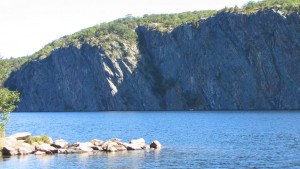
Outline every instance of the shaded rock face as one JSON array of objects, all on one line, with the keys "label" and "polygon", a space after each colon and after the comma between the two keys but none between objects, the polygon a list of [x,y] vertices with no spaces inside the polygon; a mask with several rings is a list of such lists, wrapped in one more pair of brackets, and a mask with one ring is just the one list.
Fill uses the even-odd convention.
[{"label": "shaded rock face", "polygon": [[300,109],[300,69],[297,65],[300,63],[299,28],[299,18],[295,13],[286,18],[271,10],[248,16],[245,15],[229,13],[216,15],[216,17],[200,21],[200,27],[189,24],[176,28],[171,34],[163,34],[157,31],[150,31],[146,28],[139,28],[138,32],[142,48],[143,55],[149,58],[151,65],[155,71],[153,72],[158,76],[153,80],[154,84],[160,84],[156,87],[160,97],[160,105],[167,110],[208,109],[220,110],[224,109],[231,110],[242,109],[246,110],[253,109]]},{"label": "shaded rock face", "polygon": [[31,62],[19,71],[12,74],[5,84],[9,89],[21,91],[21,101],[17,111],[86,111],[119,110],[234,110],[241,109],[245,110],[258,109],[266,110],[285,109],[300,109],[300,103],[300,45],[300,19],[295,13],[285,17],[272,10],[268,10],[247,16],[241,14],[223,13],[208,19],[199,21],[199,26],[192,24],[186,24],[178,27],[169,33],[164,33],[145,27],[138,27],[136,31],[138,35],[138,47],[132,50],[132,57],[124,57],[124,49],[114,49],[118,55],[113,59],[104,49],[85,45],[80,48],[72,47],[58,49],[45,59]]},{"label": "shaded rock face", "polygon": [[21,92],[21,101],[18,107],[17,111],[88,111],[111,110],[146,110],[152,108],[159,108],[157,104],[155,96],[150,91],[151,87],[146,82],[143,76],[133,71],[132,67],[136,67],[137,61],[132,58],[127,58],[111,59],[107,57],[103,50],[96,47],[92,47],[88,45],[83,45],[80,49],[73,47],[58,49],[45,59],[31,62],[23,69],[19,72],[13,73],[6,83],[11,89],[15,89]]}]

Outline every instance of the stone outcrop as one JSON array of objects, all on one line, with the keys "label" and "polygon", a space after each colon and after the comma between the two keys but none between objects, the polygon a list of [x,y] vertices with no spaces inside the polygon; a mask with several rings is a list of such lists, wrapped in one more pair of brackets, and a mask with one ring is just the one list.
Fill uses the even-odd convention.
[{"label": "stone outcrop", "polygon": [[[197,24],[189,23],[180,26],[169,32],[161,32],[150,27],[140,26],[135,29],[138,36],[138,44],[120,44],[119,48],[116,41],[110,45],[116,55],[110,55],[106,48],[84,44],[79,48],[73,46],[57,49],[46,59],[32,61],[18,71],[12,73],[4,85],[21,93],[21,100],[16,111],[93,111],[116,110],[247,110],[261,110],[300,109],[300,66],[300,42],[300,19],[296,12],[285,17],[273,10],[264,10],[251,15],[231,13],[220,13],[215,16],[204,20],[200,20]],[[125,55],[126,51],[130,55]],[[126,46],[126,50],[122,46]]]},{"label": "stone outcrop", "polygon": [[[23,155],[33,154],[37,155],[54,154],[63,154],[86,153],[95,153],[104,151],[105,152],[115,152],[131,150],[149,150],[151,146],[152,149],[160,149],[161,147],[159,142],[157,141],[152,142],[151,145],[147,145],[144,139],[142,138],[130,141],[130,143],[121,142],[121,139],[112,139],[105,141],[106,142],[96,139],[92,140],[89,142],[78,142],[71,144],[62,139],[56,140],[51,144],[49,144],[42,142],[34,142],[30,144],[26,143],[26,140],[18,140],[13,137],[8,137],[3,139],[5,143],[2,151],[2,155],[6,156]],[[154,144],[155,142],[155,146],[152,146]]]},{"label": "stone outcrop", "polygon": [[162,147],[162,146],[159,141],[156,140],[154,141],[150,144],[150,148],[159,149],[163,148]]},{"label": "stone outcrop", "polygon": [[21,133],[17,133],[10,136],[11,138],[15,138],[17,140],[25,140],[25,139],[30,137],[31,135],[31,133],[27,132],[23,132]]}]

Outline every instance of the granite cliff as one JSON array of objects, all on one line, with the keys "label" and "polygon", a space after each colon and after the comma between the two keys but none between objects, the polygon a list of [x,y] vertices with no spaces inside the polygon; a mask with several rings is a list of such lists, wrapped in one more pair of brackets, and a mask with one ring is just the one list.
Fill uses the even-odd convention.
[{"label": "granite cliff", "polygon": [[138,39],[136,44],[132,44],[116,41],[110,43],[108,49],[101,46],[93,46],[87,43],[77,46],[70,46],[56,49],[46,58],[34,60],[25,65],[19,70],[11,74],[4,85],[13,90],[18,90],[21,94],[21,100],[16,111],[95,111],[120,110],[256,110],[300,109],[300,18],[296,12],[285,16],[272,9],[262,11],[249,15],[238,13],[220,13],[213,17],[202,19],[196,23],[186,23],[170,31],[163,32],[148,26],[138,26],[135,30]]}]

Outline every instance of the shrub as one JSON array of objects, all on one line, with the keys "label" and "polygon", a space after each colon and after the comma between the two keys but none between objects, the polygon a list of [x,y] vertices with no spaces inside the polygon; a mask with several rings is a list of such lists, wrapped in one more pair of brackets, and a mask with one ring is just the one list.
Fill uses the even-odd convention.
[{"label": "shrub", "polygon": [[25,142],[30,144],[37,143],[45,143],[50,144],[50,139],[49,137],[45,135],[41,135],[41,136],[28,137],[25,141]]}]

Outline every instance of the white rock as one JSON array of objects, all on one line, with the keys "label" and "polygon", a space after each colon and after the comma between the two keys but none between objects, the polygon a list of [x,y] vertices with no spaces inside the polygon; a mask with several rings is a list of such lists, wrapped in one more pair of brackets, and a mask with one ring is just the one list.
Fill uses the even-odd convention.
[{"label": "white rock", "polygon": [[67,149],[58,149],[58,153],[61,154],[66,154],[67,153]]},{"label": "white rock", "polygon": [[121,145],[115,145],[117,146],[113,146],[119,151],[124,151],[128,149],[124,146],[122,145]]},{"label": "white rock", "polygon": [[46,154],[46,153],[42,151],[38,151],[34,153],[36,154],[34,155],[42,155]]},{"label": "white rock", "polygon": [[20,132],[22,133],[17,133],[10,136],[10,137],[15,138],[18,140],[24,140],[32,135],[30,134],[32,133],[26,132]]},{"label": "white rock", "polygon": [[150,144],[150,148],[158,149],[162,148],[162,146],[159,141],[156,140],[154,141]]},{"label": "white rock", "polygon": [[138,138],[140,139],[132,140],[130,141],[130,145],[131,144],[139,145],[140,147],[144,147],[146,144],[144,139],[142,138]]},{"label": "white rock", "polygon": [[51,145],[57,148],[66,148],[68,146],[68,142],[64,141],[66,140],[60,139],[58,140],[57,140]]},{"label": "white rock", "polygon": [[81,146],[78,147],[79,150],[83,152],[90,152],[94,150],[90,147],[81,145]]},{"label": "white rock", "polygon": [[57,149],[49,144],[44,143],[40,145],[36,145],[35,148],[37,151],[44,151],[42,152],[50,153],[56,150]]},{"label": "white rock", "polygon": [[127,150],[142,150],[141,146],[140,146],[136,144],[126,144],[127,146],[126,145]]},{"label": "white rock", "polygon": [[19,147],[18,150],[18,155],[24,155],[31,154],[33,152],[30,148],[26,147]]},{"label": "white rock", "polygon": [[110,145],[107,147],[107,151],[110,152],[117,152],[119,150],[114,146]]},{"label": "white rock", "polygon": [[92,140],[91,139],[91,143],[95,145],[96,146],[101,146],[104,142],[104,141],[96,139]]}]

